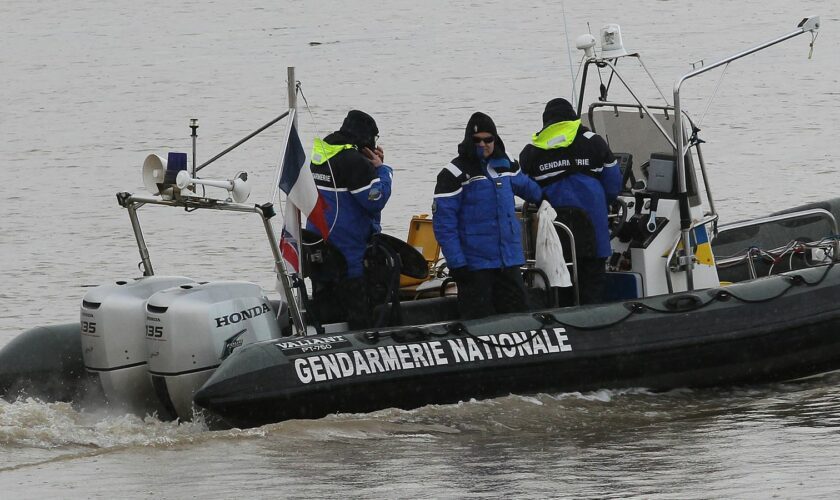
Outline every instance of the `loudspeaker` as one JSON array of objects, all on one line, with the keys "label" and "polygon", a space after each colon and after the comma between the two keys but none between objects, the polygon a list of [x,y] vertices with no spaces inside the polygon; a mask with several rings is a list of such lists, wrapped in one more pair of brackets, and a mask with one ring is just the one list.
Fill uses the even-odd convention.
[{"label": "loudspeaker", "polygon": [[144,186],[151,195],[158,195],[160,191],[158,185],[164,183],[167,165],[167,160],[155,154],[149,154],[144,161],[142,169],[142,177]]},{"label": "loudspeaker", "polygon": [[247,173],[243,172],[237,173],[233,179],[228,180],[195,179],[190,177],[189,172],[183,170],[178,172],[175,183],[178,188],[182,190],[186,189],[197,184],[202,185],[221,188],[227,190],[235,203],[244,203],[248,198],[250,194],[251,188]]}]

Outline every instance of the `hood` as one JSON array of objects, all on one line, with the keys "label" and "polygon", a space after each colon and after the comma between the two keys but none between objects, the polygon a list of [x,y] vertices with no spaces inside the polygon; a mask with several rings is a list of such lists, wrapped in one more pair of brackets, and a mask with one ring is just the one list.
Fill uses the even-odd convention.
[{"label": "hood", "polygon": [[543,129],[555,123],[567,121],[573,121],[579,118],[572,105],[566,99],[560,98],[556,98],[551,100],[547,103],[542,116],[543,124]]},{"label": "hood", "polygon": [[[347,143],[353,144],[360,148],[367,147],[373,149],[375,148],[376,139],[379,132],[375,121],[370,115],[358,110],[351,110],[345,118],[339,131],[332,135],[339,135],[347,140]],[[328,140],[327,142],[333,143]]]},{"label": "hood", "polygon": [[479,159],[476,153],[476,148],[472,138],[475,133],[482,132],[492,133],[495,138],[494,151],[490,158],[506,157],[505,148],[503,141],[499,136],[494,121],[487,115],[480,112],[475,112],[470,118],[465,128],[465,132],[463,140],[458,146],[458,156],[473,161],[478,161]]}]

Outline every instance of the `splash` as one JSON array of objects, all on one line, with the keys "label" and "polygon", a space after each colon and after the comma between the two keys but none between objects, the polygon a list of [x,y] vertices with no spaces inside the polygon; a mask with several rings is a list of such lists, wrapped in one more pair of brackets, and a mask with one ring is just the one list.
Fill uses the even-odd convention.
[{"label": "splash", "polygon": [[75,409],[71,404],[62,402],[45,403],[33,398],[25,398],[14,402],[0,401],[0,444],[6,446],[44,448],[81,447],[98,449],[133,446],[167,446],[190,439],[208,429],[202,418],[192,422],[165,422],[152,415],[141,417],[129,414],[117,414],[104,409],[89,411]]}]

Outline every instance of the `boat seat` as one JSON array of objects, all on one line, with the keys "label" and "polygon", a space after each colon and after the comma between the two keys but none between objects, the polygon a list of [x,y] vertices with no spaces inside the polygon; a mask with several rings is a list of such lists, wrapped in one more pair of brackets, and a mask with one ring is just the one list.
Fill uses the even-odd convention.
[{"label": "boat seat", "polygon": [[301,245],[302,263],[302,275],[316,281],[336,281],[344,277],[347,272],[347,264],[344,256],[339,249],[329,242],[323,239],[321,235],[302,228],[300,232],[303,245]]}]

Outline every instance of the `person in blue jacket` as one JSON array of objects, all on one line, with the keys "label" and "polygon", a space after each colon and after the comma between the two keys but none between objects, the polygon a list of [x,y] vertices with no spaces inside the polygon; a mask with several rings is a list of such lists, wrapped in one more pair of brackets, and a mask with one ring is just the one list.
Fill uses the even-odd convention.
[{"label": "person in blue jacket", "polygon": [[605,273],[605,261],[612,254],[608,225],[608,205],[615,200],[621,189],[622,176],[616,160],[605,140],[582,125],[571,104],[566,99],[556,98],[548,102],[542,116],[543,128],[533,136],[532,143],[525,146],[519,157],[523,171],[540,184],[546,197],[555,209],[570,207],[582,217],[590,235],[594,234],[594,241],[583,249],[578,240],[586,239],[585,234],[576,234],[576,242],[581,303],[597,303],[603,300]]},{"label": "person in blue jacket", "polygon": [[[324,239],[338,249],[346,260],[347,274],[336,281],[313,281],[313,296],[317,315],[322,323],[347,320],[352,330],[372,325],[372,307],[364,276],[364,257],[370,236],[381,231],[381,213],[391,195],[393,169],[384,162],[384,150],[376,144],[379,132],[373,117],[359,110],[350,110],[340,129],[322,139],[316,138],[312,150],[310,167],[319,193],[326,203],[325,217],[330,232]],[[309,221],[306,229],[318,231]]]},{"label": "person in blue jacket", "polygon": [[517,164],[510,161],[492,118],[478,111],[472,115],[467,124],[463,141],[458,145],[458,156],[437,175],[433,206],[433,229],[447,262],[451,275],[457,283],[459,313],[463,319],[477,318],[499,313],[528,311],[528,302],[520,268],[525,263],[520,224],[515,212],[514,194],[532,203],[540,203],[542,196],[540,187],[521,172]]}]

